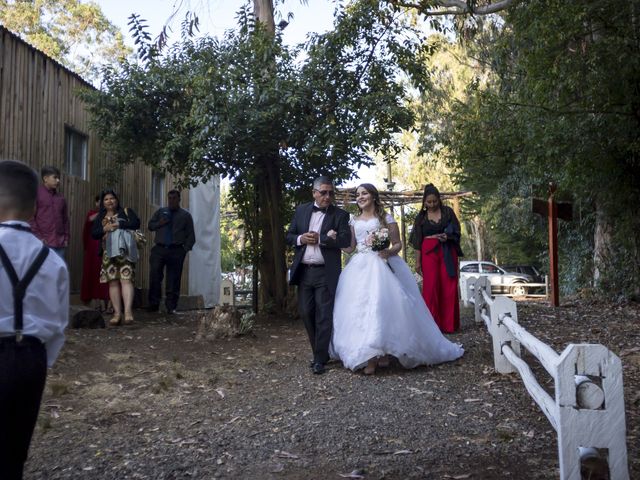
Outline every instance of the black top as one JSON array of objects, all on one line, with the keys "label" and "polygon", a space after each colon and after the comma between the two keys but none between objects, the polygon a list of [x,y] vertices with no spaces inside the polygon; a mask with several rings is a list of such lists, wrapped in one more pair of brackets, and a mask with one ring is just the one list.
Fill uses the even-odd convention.
[{"label": "black top", "polygon": [[[148,229],[155,232],[155,244],[166,246],[182,246],[186,251],[190,251],[193,247],[196,241],[192,216],[187,210],[180,208],[176,210],[171,210],[168,208],[161,208],[154,213],[148,224]],[[159,223],[164,215],[170,222],[163,225]]]},{"label": "black top", "polygon": [[[140,229],[140,221],[135,211],[129,208],[126,209],[118,208],[116,216],[117,216],[120,229],[135,230]],[[103,227],[103,220],[106,215],[106,210],[101,210],[94,220],[93,223],[91,233],[92,238],[97,239],[101,239],[105,233]]]},{"label": "black top", "polygon": [[[126,209],[118,208],[117,213],[119,228],[130,230],[136,230],[140,228],[140,221],[135,211],[129,208]],[[92,225],[91,234],[92,238],[101,240],[104,235],[103,220],[106,214],[106,210],[102,209],[98,214],[94,220]],[[102,243],[98,255],[102,256],[103,252]]]},{"label": "black top", "polygon": [[421,249],[423,239],[428,236],[443,233],[447,233],[447,240],[441,244],[444,252],[444,259],[447,272],[450,277],[455,277],[457,272],[457,265],[454,265],[451,249],[454,249],[459,257],[463,256],[460,244],[461,231],[459,222],[453,210],[450,207],[442,205],[441,208],[441,219],[437,222],[430,221],[426,211],[421,211],[416,218],[416,222],[410,236],[410,244],[417,250]]}]

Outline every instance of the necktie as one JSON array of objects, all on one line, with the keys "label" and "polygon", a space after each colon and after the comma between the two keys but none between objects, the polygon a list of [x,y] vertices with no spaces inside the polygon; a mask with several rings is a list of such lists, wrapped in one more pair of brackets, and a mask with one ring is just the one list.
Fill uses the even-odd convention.
[{"label": "necktie", "polygon": [[172,226],[172,214],[171,210],[167,209],[167,217],[169,221],[165,226],[165,244],[168,246],[172,244],[173,243]]},{"label": "necktie", "polygon": [[313,212],[317,212],[318,211],[326,214],[327,212],[327,208],[321,208],[315,205],[313,207]]}]

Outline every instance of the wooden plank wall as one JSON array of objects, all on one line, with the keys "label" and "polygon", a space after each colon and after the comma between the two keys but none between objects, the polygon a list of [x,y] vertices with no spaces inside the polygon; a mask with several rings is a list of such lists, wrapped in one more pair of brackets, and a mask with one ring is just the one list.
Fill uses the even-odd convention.
[{"label": "wooden plank wall", "polygon": [[[94,88],[80,77],[21,40],[0,25],[0,158],[23,161],[39,172],[43,165],[54,165],[61,170],[61,191],[68,201],[71,229],[71,237],[67,257],[70,272],[72,292],[79,292],[81,284],[83,255],[82,234],[86,213],[94,204],[94,196],[108,186],[116,190],[123,205],[134,209],[141,218],[142,228],[146,233],[146,225],[153,212],[161,206],[150,204],[151,169],[143,164],[129,165],[116,185],[106,185],[100,176],[110,168],[108,160],[102,151],[99,138],[89,130],[89,114],[75,92],[80,88]],[[86,179],[65,174],[64,165],[66,125],[88,136],[88,170]],[[148,255],[153,240],[148,233],[149,243],[138,266],[136,283],[138,287],[148,288]],[[183,276],[183,292],[187,291],[188,261]],[[182,193],[182,206],[188,209],[188,191]],[[166,191],[174,187],[172,177],[167,174]]]}]

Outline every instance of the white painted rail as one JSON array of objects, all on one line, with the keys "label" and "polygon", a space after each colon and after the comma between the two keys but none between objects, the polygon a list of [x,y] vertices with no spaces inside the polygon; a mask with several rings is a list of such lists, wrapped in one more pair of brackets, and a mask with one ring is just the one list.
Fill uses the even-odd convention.
[{"label": "white painted rail", "polygon": [[[486,277],[468,278],[462,285],[462,298],[465,304],[473,304],[476,322],[485,324],[492,339],[495,371],[502,374],[518,372],[527,390],[557,432],[560,475],[561,480],[581,480],[581,456],[592,455],[596,452],[607,461],[611,480],[629,480],[627,458],[625,417],[621,362],[617,356],[602,345],[592,344],[571,344],[560,354],[528,332],[517,322],[516,302],[504,296],[491,297],[489,282]],[[554,392],[553,396],[540,385],[530,367],[521,357],[521,347],[525,348],[539,360],[541,364],[554,380]]]}]

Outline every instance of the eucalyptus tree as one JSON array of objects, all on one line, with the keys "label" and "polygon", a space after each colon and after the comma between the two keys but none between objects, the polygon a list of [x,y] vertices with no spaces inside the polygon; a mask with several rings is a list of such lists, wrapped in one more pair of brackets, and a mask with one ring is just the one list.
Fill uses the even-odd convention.
[{"label": "eucalyptus tree", "polygon": [[425,76],[423,62],[414,61],[427,54],[419,32],[402,20],[402,13],[377,0],[358,0],[339,13],[332,32],[314,36],[301,46],[293,48],[283,45],[281,32],[254,16],[248,8],[240,9],[238,30],[226,32],[224,39],[187,37],[160,55],[142,28],[136,37],[146,53],[145,62],[128,62],[104,71],[102,92],[84,92],[95,126],[115,160],[122,163],[141,161],[180,176],[183,185],[192,185],[217,173],[230,178],[231,198],[246,226],[260,271],[262,304],[276,312],[285,309],[287,297],[284,222],[294,201],[310,197],[309,182],[321,173],[340,180],[349,178],[360,165],[372,165],[374,152],[391,159],[402,149],[395,134],[413,125],[413,115],[407,104],[407,85],[398,81],[401,70],[420,87]]},{"label": "eucalyptus tree", "polygon": [[79,0],[40,0],[36,1],[0,0],[0,23],[49,56],[88,79],[96,80],[100,65],[118,61],[132,52],[124,44],[122,32],[106,18],[99,6],[93,2],[85,3]]},{"label": "eucalyptus tree", "polygon": [[452,159],[462,175],[464,186],[481,192],[486,206],[492,205],[495,226],[502,228],[510,224],[515,228],[518,218],[508,207],[517,199],[546,195],[549,182],[558,184],[558,197],[574,200],[575,221],[563,226],[564,280],[575,287],[594,285],[611,294],[637,294],[640,277],[640,247],[637,233],[640,229],[640,146],[640,91],[638,84],[640,65],[640,28],[637,21],[640,7],[638,2],[623,0],[601,0],[594,2],[519,2],[503,13],[496,23],[480,32],[469,43],[475,57],[485,66],[486,83],[471,82],[467,101],[456,103],[440,141],[452,151]]}]

